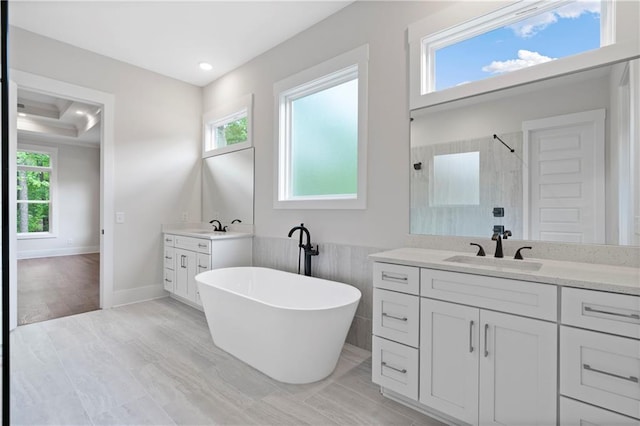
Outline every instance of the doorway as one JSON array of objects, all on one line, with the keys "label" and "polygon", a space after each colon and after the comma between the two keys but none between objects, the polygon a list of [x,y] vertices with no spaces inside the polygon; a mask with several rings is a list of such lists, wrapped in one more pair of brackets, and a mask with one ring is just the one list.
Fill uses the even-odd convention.
[{"label": "doorway", "polygon": [[18,326],[99,309],[100,282],[99,271],[100,247],[100,167],[101,107],[73,100],[18,88],[17,99],[17,188]]},{"label": "doorway", "polygon": [[[62,288],[74,279],[86,287],[92,276],[98,275],[98,295],[97,308],[111,308],[113,298],[113,233],[112,222],[106,219],[113,217],[113,119],[114,95],[11,69],[13,100],[12,105],[26,107],[26,102],[18,102],[19,94],[31,93],[36,102],[52,98],[57,99],[69,108],[62,107],[67,113],[81,115],[77,112],[82,105],[99,114],[99,123],[91,123],[95,118],[84,117],[85,126],[74,127],[77,133],[97,132],[99,143],[92,148],[97,159],[97,185],[94,189],[90,203],[96,211],[93,216],[93,231],[95,239],[62,235],[62,221],[65,217],[65,209],[73,208],[73,203],[63,203],[55,200],[55,193],[50,205],[51,211],[50,219],[39,222],[40,228],[34,228],[35,232],[46,232],[56,235],[62,246],[37,247],[23,243],[19,225],[18,202],[10,204],[10,226],[13,257],[10,262],[16,272],[10,276],[10,329],[16,328],[18,321],[18,263],[26,260],[49,259],[48,267],[61,268],[63,263],[78,265],[78,278],[69,274],[69,269],[64,268],[64,275],[51,269],[43,274],[44,280],[55,281],[54,274],[63,275],[57,286]],[[17,159],[18,152],[25,145],[44,145],[40,139],[24,145],[20,134],[27,134],[30,139],[38,139],[36,132],[37,128],[28,126],[19,132],[17,124],[20,118],[18,108],[12,109],[10,145],[11,149],[10,158]],[[45,262],[41,260],[41,267],[23,268],[26,277],[38,276],[45,268]],[[78,151],[79,143],[68,143],[58,145],[58,155],[62,151]],[[87,301],[76,300],[77,307],[86,310],[93,306]],[[18,172],[18,161],[12,161],[10,174],[16,176]],[[18,201],[17,179],[9,190]],[[59,132],[68,134],[73,133],[74,129],[67,128]],[[84,245],[75,245],[75,238],[83,239]],[[58,304],[58,311],[66,310]],[[34,103],[32,107],[43,107]]]}]

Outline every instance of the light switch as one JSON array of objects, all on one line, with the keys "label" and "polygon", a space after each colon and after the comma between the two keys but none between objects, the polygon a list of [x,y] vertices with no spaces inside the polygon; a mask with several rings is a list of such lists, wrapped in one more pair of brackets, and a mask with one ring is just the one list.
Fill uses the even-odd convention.
[{"label": "light switch", "polygon": [[123,212],[116,212],[116,223],[119,224],[125,223],[125,213]]}]

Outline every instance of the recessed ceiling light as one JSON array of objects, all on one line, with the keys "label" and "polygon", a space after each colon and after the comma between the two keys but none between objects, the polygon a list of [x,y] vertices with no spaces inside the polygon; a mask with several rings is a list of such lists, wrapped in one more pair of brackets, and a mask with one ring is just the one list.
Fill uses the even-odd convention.
[{"label": "recessed ceiling light", "polygon": [[210,64],[206,62],[200,62],[199,65],[200,69],[205,71],[209,71],[213,69],[213,66]]}]

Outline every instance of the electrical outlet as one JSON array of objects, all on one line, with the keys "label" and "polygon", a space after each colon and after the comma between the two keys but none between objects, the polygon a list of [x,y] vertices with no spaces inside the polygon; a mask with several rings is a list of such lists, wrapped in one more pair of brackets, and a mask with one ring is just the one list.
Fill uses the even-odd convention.
[{"label": "electrical outlet", "polygon": [[116,212],[116,222],[117,224],[121,224],[125,223],[125,213],[123,212]]},{"label": "electrical outlet", "polygon": [[189,219],[188,212],[182,212],[181,215],[181,222],[185,223],[188,222]]},{"label": "electrical outlet", "polygon": [[69,246],[73,245],[73,240],[72,238],[68,238],[66,242],[67,245]]}]

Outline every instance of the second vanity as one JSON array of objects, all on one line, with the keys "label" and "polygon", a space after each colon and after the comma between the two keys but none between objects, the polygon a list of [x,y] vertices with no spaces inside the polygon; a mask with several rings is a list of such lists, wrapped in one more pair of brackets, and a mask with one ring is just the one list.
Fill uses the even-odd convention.
[{"label": "second vanity", "polygon": [[164,243],[164,271],[163,275],[164,287],[173,297],[181,301],[197,307],[202,306],[195,278],[197,274],[208,270],[227,267],[246,266],[252,266],[252,234],[241,232],[214,232],[209,230],[195,229],[169,229],[164,231],[163,237]]},{"label": "second vanity", "polygon": [[429,414],[450,424],[479,425],[640,425],[640,274],[637,269],[546,260],[478,259],[458,253],[435,250],[408,248],[373,254],[373,329],[372,378],[385,396]]}]

